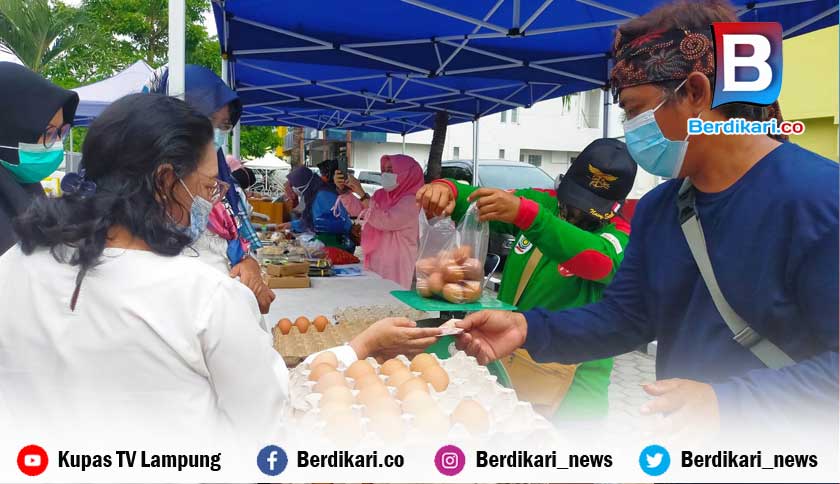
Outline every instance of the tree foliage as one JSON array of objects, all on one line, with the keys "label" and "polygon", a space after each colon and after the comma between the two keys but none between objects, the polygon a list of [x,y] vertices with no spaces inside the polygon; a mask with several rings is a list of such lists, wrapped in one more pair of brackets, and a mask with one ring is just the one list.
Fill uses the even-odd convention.
[{"label": "tree foliage", "polygon": [[[85,14],[85,20],[77,28],[81,41],[70,48],[52,64],[45,73],[50,80],[65,87],[72,88],[107,78],[141,59],[156,68],[166,63],[168,56],[168,0],[82,0],[81,9]],[[187,62],[204,65],[219,72],[221,63],[219,43],[209,35],[202,24],[202,12],[209,8],[209,0],[186,0],[186,48]],[[26,1],[22,0],[0,0],[5,1]]]},{"label": "tree foliage", "polygon": [[32,70],[40,73],[66,51],[80,43],[80,26],[87,23],[85,10],[69,6],[59,1],[51,3],[47,0],[0,0],[0,50],[15,55],[21,62]]},{"label": "tree foliage", "polygon": [[243,126],[241,129],[240,142],[240,153],[242,158],[258,158],[263,156],[269,151],[274,151],[275,147],[282,146],[283,141],[278,134],[276,128],[263,126]]}]

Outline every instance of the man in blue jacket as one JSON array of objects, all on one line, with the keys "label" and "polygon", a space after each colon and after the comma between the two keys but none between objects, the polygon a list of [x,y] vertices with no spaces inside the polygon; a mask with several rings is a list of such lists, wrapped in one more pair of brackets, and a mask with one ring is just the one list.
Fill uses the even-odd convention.
[{"label": "man in blue jacket", "polygon": [[[687,135],[687,120],[722,121],[732,118],[763,120],[779,115],[778,104],[765,108],[735,103],[711,109],[714,77],[714,54],[709,24],[716,21],[738,21],[732,9],[702,3],[680,2],[663,6],[618,28],[614,49],[616,65],[610,76],[615,96],[626,113],[625,133],[629,152],[643,169],[658,176],[679,178],[657,186],[639,202],[633,221],[634,231],[622,265],[600,302],[579,308],[555,312],[538,309],[522,313],[484,312],[472,315],[459,325],[467,330],[457,344],[484,362],[505,356],[521,345],[537,360],[567,363],[615,356],[658,339],[657,381],[643,388],[654,398],[642,407],[643,414],[663,414],[674,431],[771,429],[784,438],[818,429],[832,433],[836,441],[838,406],[838,165],[794,144],[762,135]],[[698,241],[697,231],[685,234],[699,218],[706,246],[696,245],[693,253],[687,240]],[[713,268],[713,275],[704,279],[699,268]],[[712,298],[709,287],[719,286],[721,297]],[[710,264],[695,261],[707,253]]]}]

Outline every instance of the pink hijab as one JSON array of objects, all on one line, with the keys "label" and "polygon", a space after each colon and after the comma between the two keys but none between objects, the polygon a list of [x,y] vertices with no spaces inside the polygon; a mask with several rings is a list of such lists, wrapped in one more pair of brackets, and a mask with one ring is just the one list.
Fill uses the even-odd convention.
[{"label": "pink hijab", "polygon": [[[385,162],[390,162],[393,173],[397,175],[397,187],[391,191],[380,189],[376,191],[372,197],[372,206],[366,218],[377,217],[377,210],[389,210],[405,197],[410,197],[414,198],[416,194],[424,184],[424,176],[422,168],[416,160],[409,156],[398,154],[396,155],[383,155],[380,160],[380,169],[384,168]],[[382,237],[382,231],[366,223],[362,235],[362,245],[367,255],[373,253],[380,244]],[[413,216],[417,216],[416,212]]]},{"label": "pink hijab", "polygon": [[397,180],[398,186],[390,192],[383,189],[376,191],[372,198],[380,208],[388,209],[395,205],[403,198],[407,196],[415,197],[416,193],[424,186],[424,177],[422,169],[416,160],[409,156],[398,154],[396,155],[383,155],[380,160],[380,168],[384,173],[384,167],[386,162],[390,161],[392,168],[392,172],[397,175]]}]

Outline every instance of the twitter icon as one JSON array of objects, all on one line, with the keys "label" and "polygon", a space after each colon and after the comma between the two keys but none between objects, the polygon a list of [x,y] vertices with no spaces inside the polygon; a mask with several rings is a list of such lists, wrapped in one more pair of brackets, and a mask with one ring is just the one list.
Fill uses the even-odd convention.
[{"label": "twitter icon", "polygon": [[650,445],[643,449],[639,457],[639,464],[643,472],[651,476],[659,476],[665,473],[668,469],[670,465],[670,456],[667,450],[663,447],[659,445]]}]

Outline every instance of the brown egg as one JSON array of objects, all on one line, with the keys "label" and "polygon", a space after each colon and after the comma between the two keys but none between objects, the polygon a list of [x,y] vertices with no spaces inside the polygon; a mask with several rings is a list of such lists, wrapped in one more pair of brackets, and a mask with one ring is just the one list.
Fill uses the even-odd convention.
[{"label": "brown egg", "polygon": [[418,294],[422,297],[427,298],[431,297],[435,294],[431,290],[428,279],[421,277],[417,278],[416,290]]},{"label": "brown egg", "polygon": [[341,386],[333,386],[324,391],[319,402],[319,407],[322,407],[327,404],[333,402],[345,405],[349,407],[353,404],[354,400],[352,392],[349,388]]},{"label": "brown egg", "polygon": [[325,316],[319,315],[314,319],[312,323],[315,327],[318,332],[323,332],[328,325],[329,321]]},{"label": "brown egg", "polygon": [[298,317],[294,324],[298,329],[301,333],[306,333],[309,328],[310,324],[310,323],[309,319],[304,316]]},{"label": "brown egg", "polygon": [[404,412],[414,414],[420,413],[426,409],[432,407],[438,409],[437,404],[429,394],[421,390],[415,390],[408,393],[402,402],[402,408]]},{"label": "brown egg", "polygon": [[415,376],[406,368],[403,370],[399,370],[394,373],[388,377],[387,384],[389,386],[397,388],[404,383],[411,379]]},{"label": "brown egg", "polygon": [[442,295],[445,300],[452,303],[460,304],[465,302],[464,292],[463,287],[459,284],[446,284],[443,290]]},{"label": "brown egg", "polygon": [[373,385],[383,386],[383,383],[379,376],[374,374],[366,374],[355,380],[354,388],[358,390],[362,390],[367,387]]},{"label": "brown egg", "polygon": [[434,294],[440,294],[442,293],[445,282],[443,273],[439,272],[433,272],[428,278],[428,282],[429,290]]},{"label": "brown egg", "polygon": [[393,415],[400,416],[401,412],[399,404],[391,397],[387,398],[381,398],[375,399],[365,406],[364,411],[366,416],[371,417],[377,415]]},{"label": "brown egg", "polygon": [[371,385],[366,387],[362,390],[359,393],[356,397],[357,402],[364,405],[369,405],[378,400],[391,399],[391,395],[385,386],[380,384],[381,385]]},{"label": "brown egg", "polygon": [[463,267],[459,264],[453,262],[446,265],[444,269],[444,278],[445,282],[450,283],[458,283],[464,280],[465,276],[465,271]]},{"label": "brown egg", "polygon": [[291,330],[292,324],[291,320],[287,319],[288,318],[283,318],[278,321],[277,325],[279,328],[280,332],[284,335],[288,334]]},{"label": "brown egg", "polygon": [[396,358],[392,358],[384,362],[381,366],[379,370],[380,374],[384,375],[389,376],[396,372],[404,369],[408,369],[402,361]]},{"label": "brown egg", "polygon": [[370,417],[370,421],[367,428],[372,431],[382,439],[385,443],[392,444],[398,443],[403,439],[404,433],[404,423],[402,419],[399,415],[387,414],[383,414]]},{"label": "brown egg", "polygon": [[330,372],[336,372],[336,368],[327,363],[320,363],[310,368],[312,369],[309,375],[309,380],[317,382],[320,378],[323,375]]},{"label": "brown egg", "polygon": [[478,259],[470,258],[465,261],[462,265],[465,273],[465,280],[480,281],[484,279],[484,269],[483,265]]},{"label": "brown egg", "polygon": [[473,257],[473,250],[472,246],[466,245],[462,245],[457,248],[452,252],[452,256],[455,261],[459,264],[463,264],[469,258]]},{"label": "brown egg", "polygon": [[347,381],[341,373],[336,371],[325,373],[318,378],[317,383],[314,388],[315,391],[322,394],[328,389],[335,386],[339,386],[348,387]]},{"label": "brown egg", "polygon": [[484,434],[489,428],[489,416],[485,409],[480,404],[473,400],[468,399],[460,402],[451,415],[451,420],[453,425],[460,423],[473,435]]},{"label": "brown egg", "polygon": [[427,276],[436,271],[438,267],[438,260],[434,257],[430,257],[428,258],[420,259],[416,264],[416,270],[418,275],[422,275]]},{"label": "brown egg", "polygon": [[397,398],[402,400],[413,391],[420,390],[429,393],[428,387],[428,383],[424,380],[420,378],[413,378],[400,385],[397,389]]},{"label": "brown egg", "polygon": [[416,372],[422,372],[425,367],[432,365],[438,365],[436,358],[432,355],[428,353],[420,353],[413,358],[410,365],[410,370]]},{"label": "brown egg", "polygon": [[346,415],[352,414],[352,408],[348,405],[347,405],[340,402],[332,401],[324,404],[319,408],[320,415],[322,419],[327,419],[337,415],[343,414]]},{"label": "brown egg", "polygon": [[350,365],[345,372],[345,376],[358,380],[363,376],[369,374],[375,375],[375,371],[371,365],[367,361],[363,360],[357,360]]},{"label": "brown egg", "polygon": [[414,426],[422,431],[425,437],[429,439],[437,439],[445,437],[449,432],[451,425],[450,420],[437,407],[431,407],[414,415]]},{"label": "brown egg", "polygon": [[446,371],[438,365],[430,365],[423,369],[421,377],[430,384],[431,384],[435,391],[440,392],[444,391],[448,387],[450,380]]},{"label": "brown egg", "polygon": [[331,351],[324,351],[317,355],[312,361],[309,365],[313,368],[319,364],[322,363],[328,364],[334,368],[338,368],[338,361],[336,355]]},{"label": "brown egg", "polygon": [[482,286],[481,282],[477,281],[464,281],[462,286],[462,290],[463,298],[465,302],[473,302],[477,301],[481,298],[482,294]]}]

